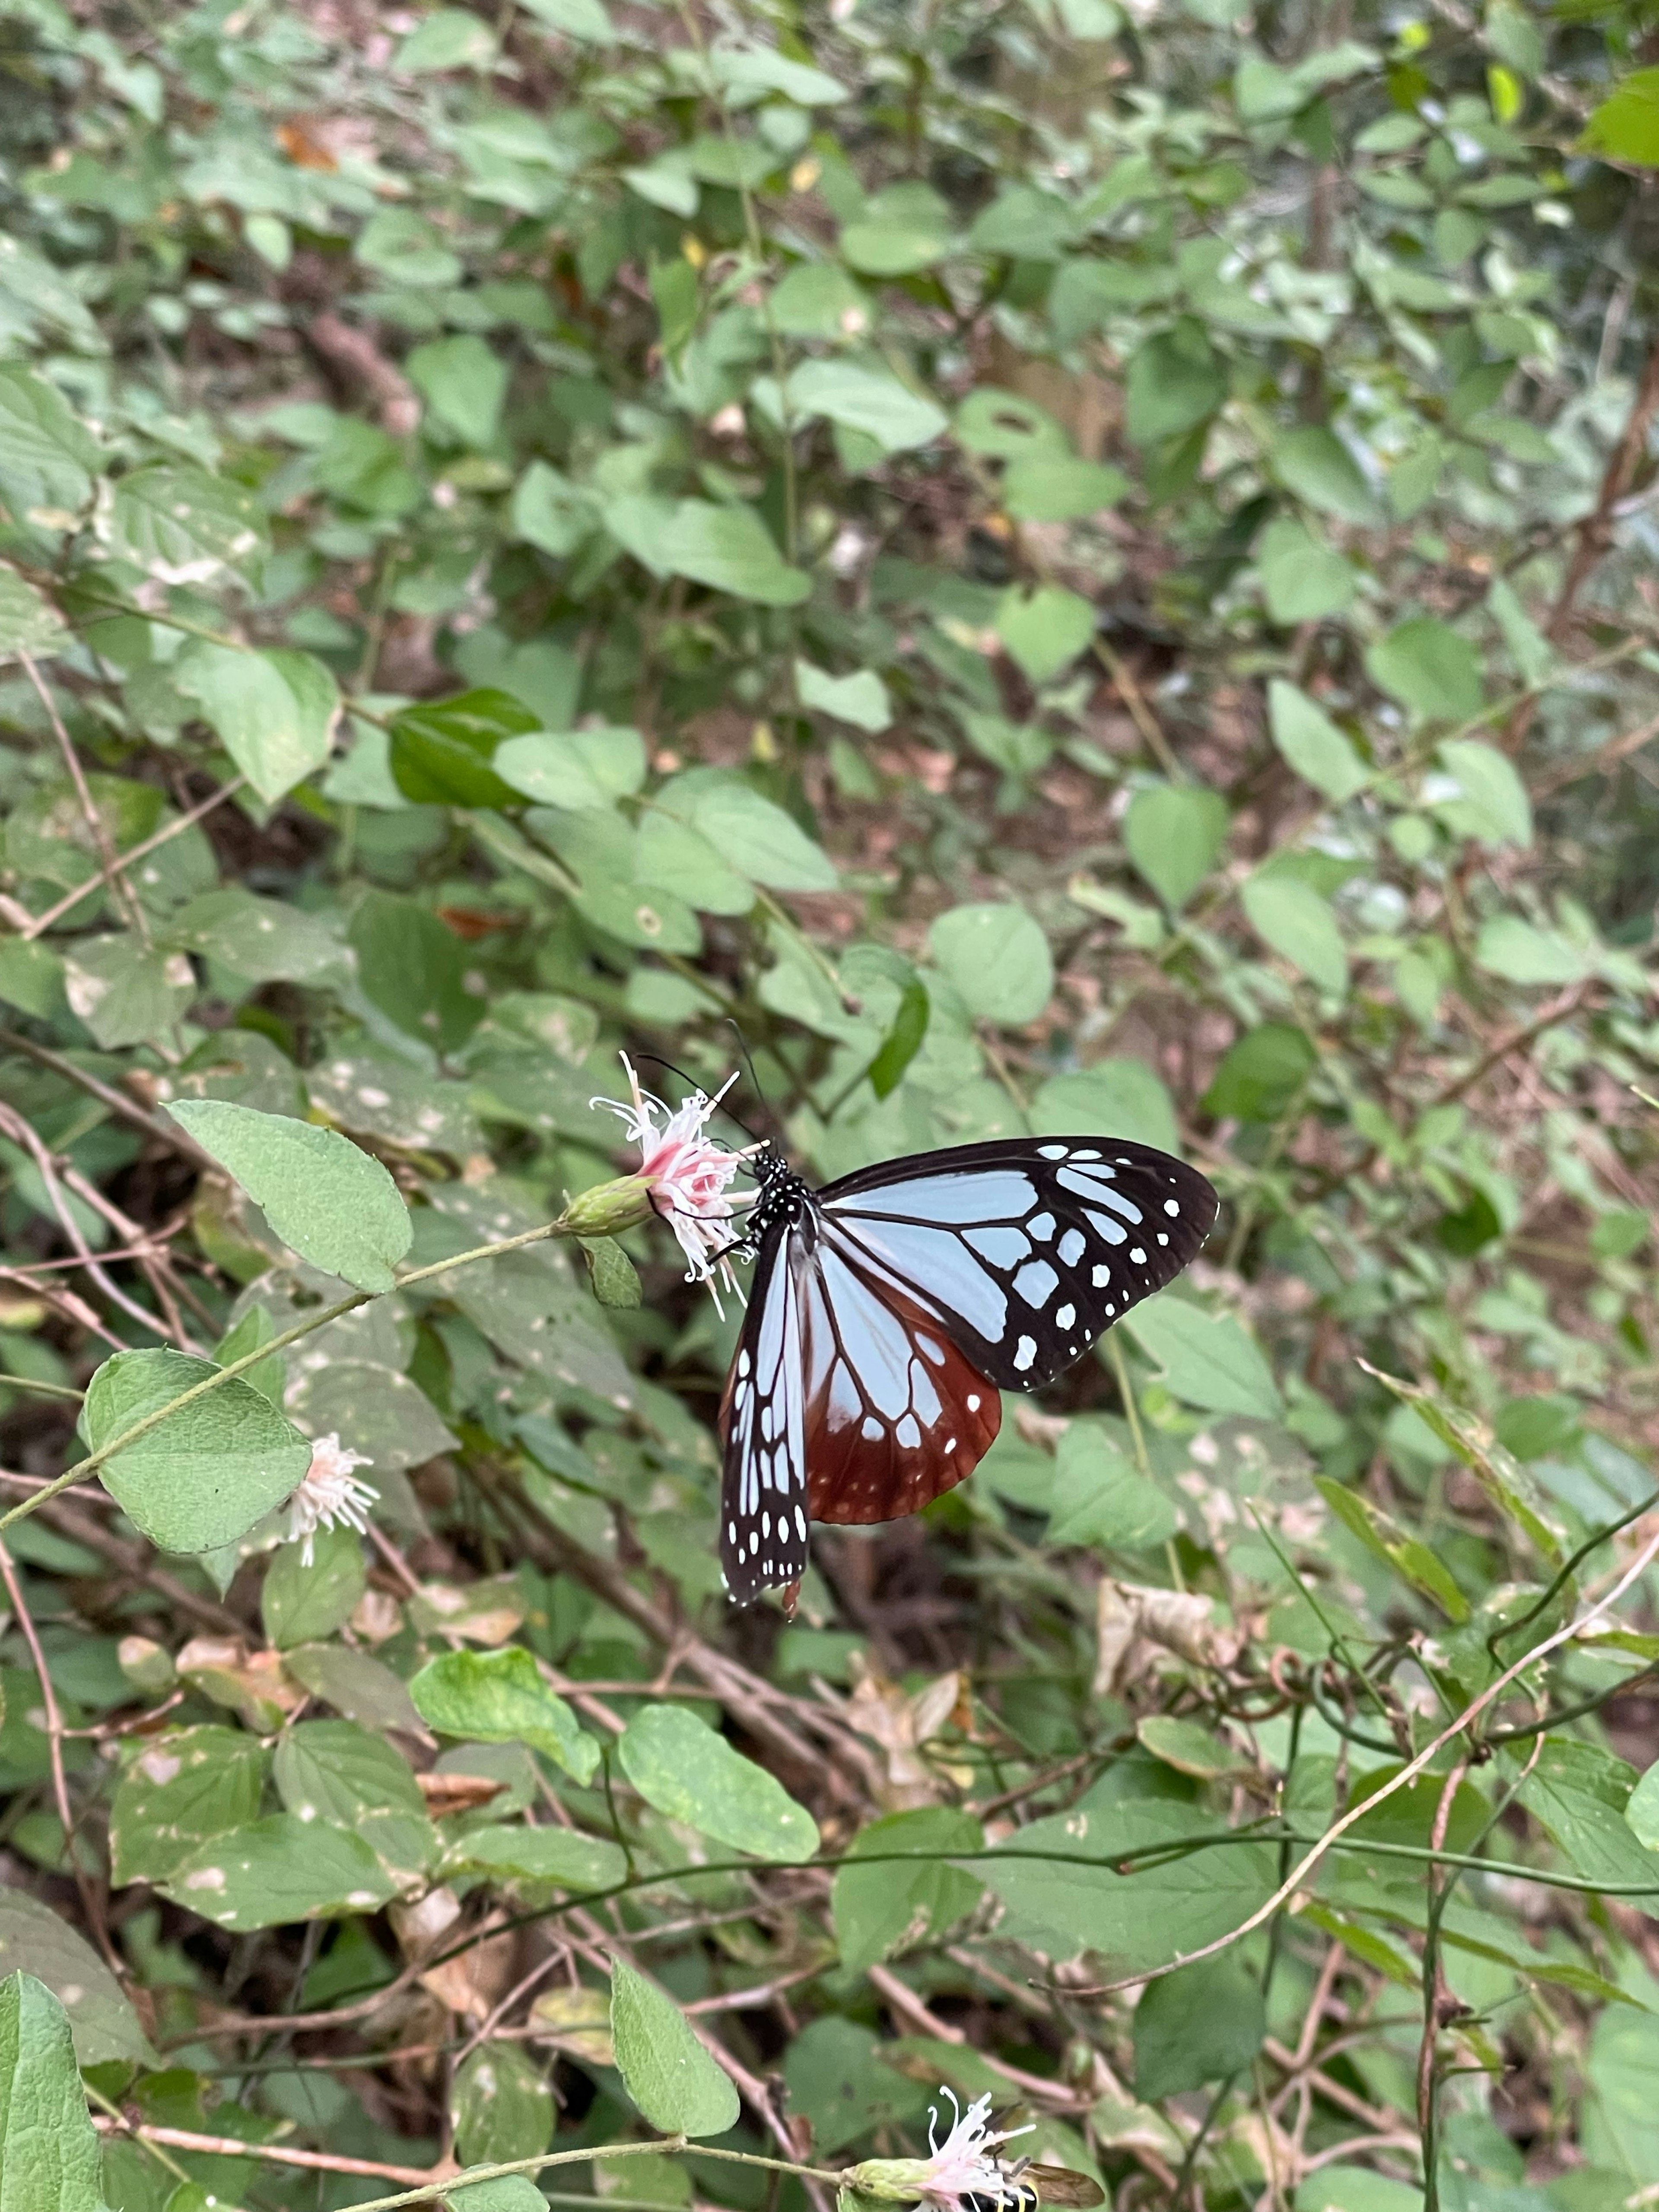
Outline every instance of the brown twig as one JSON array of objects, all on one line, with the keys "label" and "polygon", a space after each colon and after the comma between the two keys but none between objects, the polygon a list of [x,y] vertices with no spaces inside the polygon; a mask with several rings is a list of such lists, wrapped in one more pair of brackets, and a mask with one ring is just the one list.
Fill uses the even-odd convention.
[{"label": "brown twig", "polygon": [[216,1160],[179,1126],[157,1120],[137,1102],[61,1054],[9,1029],[0,1027],[0,1047],[25,1055],[95,1097],[113,1114],[133,1125],[170,1150],[187,1158],[205,1172],[222,1176],[224,1171]]},{"label": "brown twig", "polygon": [[125,1977],[125,1966],[112,1943],[97,1884],[83,1866],[77,1845],[76,1819],[70,1797],[63,1753],[64,1729],[60,1710],[46,1658],[9,1549],[0,1540],[0,1577],[31,1656],[41,1694],[54,1797],[64,1836],[64,1850],[79,1893],[83,1915],[100,1953],[118,1978]]},{"label": "brown twig", "polygon": [[[112,862],[112,873],[118,876],[202,819],[204,816],[246,787],[246,779],[239,774],[200,803],[127,851],[115,854]],[[98,887],[91,879],[67,893],[40,915],[33,917],[18,933],[26,939],[34,939],[50,929]]]},{"label": "brown twig", "polygon": [[17,659],[47,714],[101,866],[102,882],[147,945],[151,940],[148,920],[138,900],[120,875],[118,852],[92,794],[72,740],[53,697],[29,654],[19,653]]},{"label": "brown twig", "polygon": [[447,2172],[301,2149],[275,2143],[262,2144],[235,2137],[220,2136],[180,2128],[132,2122],[124,2116],[118,2121],[95,2117],[93,2124],[101,2133],[122,2133],[137,2141],[200,2153],[242,2159],[251,2158],[320,2172],[331,2172],[397,2182],[412,2186],[437,2185],[459,2171],[452,2162]]},{"label": "brown twig", "polygon": [[[1578,595],[1613,542],[1616,508],[1646,451],[1649,430],[1659,409],[1659,339],[1649,353],[1626,427],[1610,454],[1595,507],[1578,526],[1577,544],[1544,630],[1547,638],[1559,643],[1571,622]],[[1530,729],[1538,706],[1535,696],[1523,702],[1510,718],[1501,738],[1504,750],[1517,753]]]}]

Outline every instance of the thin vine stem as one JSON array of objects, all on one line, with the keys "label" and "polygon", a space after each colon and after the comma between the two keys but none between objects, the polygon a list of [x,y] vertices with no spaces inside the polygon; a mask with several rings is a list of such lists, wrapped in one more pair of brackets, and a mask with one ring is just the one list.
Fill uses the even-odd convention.
[{"label": "thin vine stem", "polygon": [[[162,1406],[144,1415],[0,1516],[0,1533],[80,1481],[185,1408],[277,1353],[385,1294],[359,1290],[323,1309],[250,1352],[221,1367]],[[396,1279],[394,1288],[400,1291],[461,1267],[503,1255],[544,1241],[575,1236],[577,1231],[562,1219],[428,1265]]]}]

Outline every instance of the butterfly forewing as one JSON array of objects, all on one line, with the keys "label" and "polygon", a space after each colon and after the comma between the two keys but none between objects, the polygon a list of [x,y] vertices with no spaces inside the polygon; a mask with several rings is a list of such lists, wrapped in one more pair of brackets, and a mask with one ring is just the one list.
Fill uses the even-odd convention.
[{"label": "butterfly forewing", "polygon": [[806,1563],[808,1521],[866,1524],[908,1516],[969,1474],[999,1432],[1000,1388],[1034,1389],[1057,1376],[1133,1306],[1169,1283],[1196,1255],[1216,1218],[1217,1196],[1203,1176],[1168,1155],[1119,1139],[1040,1139],[997,1141],[873,1165],[813,1193],[780,1162],[766,1170],[752,1221],[758,1255],[750,1304],[722,1402],[721,1555],[730,1592],[739,1603],[799,1578]]},{"label": "butterfly forewing", "polygon": [[829,1243],[935,1317],[975,1368],[1000,1388],[1036,1389],[1062,1371],[1129,1310],[1170,1282],[1197,1255],[1216,1219],[1217,1197],[1204,1176],[1169,1155],[1118,1139],[1055,1138],[999,1141],[858,1170],[818,1194]]},{"label": "butterfly forewing", "polygon": [[739,1604],[798,1579],[806,1563],[808,1516],[800,1243],[786,1230],[763,1241],[745,1322],[722,1397],[719,1422],[725,1443],[721,1495],[720,1554],[729,1592]]}]

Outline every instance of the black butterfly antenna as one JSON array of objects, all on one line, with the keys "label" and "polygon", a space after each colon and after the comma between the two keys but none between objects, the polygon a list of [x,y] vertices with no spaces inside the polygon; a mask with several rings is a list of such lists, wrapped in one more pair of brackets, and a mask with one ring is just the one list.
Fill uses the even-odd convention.
[{"label": "black butterfly antenna", "polygon": [[[702,1091],[706,1087],[677,1065],[653,1053],[641,1051],[634,1056],[642,1062],[657,1065],[673,1073],[693,1091]],[[753,1142],[763,1143],[767,1140],[757,1138],[753,1131],[728,1107],[722,1105],[720,1110],[735,1123]]]},{"label": "black butterfly antenna", "polygon": [[747,1067],[751,1084],[761,1103],[770,1112],[769,1103],[760,1083],[751,1052],[743,1031],[735,1018],[728,1015],[725,1018],[726,1024],[733,1030],[743,1060]]}]

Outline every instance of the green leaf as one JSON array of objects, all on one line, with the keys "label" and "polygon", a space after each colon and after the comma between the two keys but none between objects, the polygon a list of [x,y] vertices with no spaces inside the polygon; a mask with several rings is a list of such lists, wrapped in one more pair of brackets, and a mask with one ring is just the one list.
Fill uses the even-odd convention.
[{"label": "green leaf", "polygon": [[326,1639],[346,1624],[366,1591],[367,1579],[361,1542],[355,1531],[346,1527],[318,1529],[313,1539],[313,1564],[306,1565],[302,1545],[282,1544],[273,1554],[261,1590],[262,1617],[267,1638],[276,1650]]},{"label": "green leaf", "polygon": [[171,1030],[199,994],[195,973],[187,957],[145,942],[136,932],[76,939],[63,969],[64,993],[71,1011],[83,1022],[98,1044],[107,1050],[148,1042]]},{"label": "green leaf", "polygon": [[446,803],[477,809],[511,807],[516,793],[490,767],[493,756],[504,739],[538,729],[538,715],[506,691],[482,688],[434,704],[406,708],[393,720],[389,756],[393,779],[404,797],[417,803]]},{"label": "green leaf", "polygon": [[157,1888],[170,1900],[218,1926],[241,1933],[272,1926],[378,1911],[397,1893],[398,1887],[368,1841],[341,1826],[285,1813],[260,1820],[198,1846]]},{"label": "green leaf", "polygon": [[822,416],[872,439],[884,454],[912,450],[933,441],[948,428],[948,417],[933,401],[915,392],[890,374],[833,359],[808,361],[792,370],[786,387],[793,416]]},{"label": "green leaf", "polygon": [[1252,927],[1269,946],[1331,997],[1345,996],[1348,982],[1347,957],[1332,905],[1310,885],[1290,876],[1256,875],[1247,879],[1240,892],[1241,904]]},{"label": "green leaf", "polygon": [[[945,1807],[929,1807],[879,1818],[860,1831],[849,1847],[849,1862],[837,1869],[831,1887],[831,1911],[843,1970],[857,1973],[921,1944],[939,1941],[974,1908],[985,1886],[975,1875],[947,1863],[951,1851],[978,1850],[985,1841],[980,1823],[965,1812]],[[914,1869],[890,1862],[860,1867],[861,1857],[896,1853],[913,1855],[919,1863]]]},{"label": "green leaf", "polygon": [[803,571],[787,563],[759,514],[752,507],[684,499],[671,510],[653,535],[653,558],[660,573],[681,575],[741,599],[773,606],[794,606],[811,595],[811,580]]},{"label": "green leaf", "polygon": [[112,1802],[110,1819],[112,1878],[118,1885],[164,1880],[200,1844],[257,1819],[270,1766],[270,1753],[257,1738],[236,1729],[209,1725],[173,1730],[143,1741],[123,1772]]},{"label": "green leaf", "polygon": [[170,940],[185,950],[215,958],[253,984],[279,981],[310,982],[331,975],[337,981],[348,959],[343,949],[319,916],[277,900],[256,896],[238,885],[227,885],[191,899],[174,915],[167,932]]},{"label": "green leaf", "polygon": [[491,1652],[451,1651],[430,1661],[409,1683],[410,1694],[422,1718],[438,1733],[487,1742],[520,1741],[543,1753],[580,1783],[586,1784],[599,1763],[599,1746],[580,1728],[569,1706],[544,1683],[531,1652],[515,1645]]},{"label": "green leaf", "polygon": [[1158,1762],[1193,1778],[1212,1782],[1252,1771],[1250,1760],[1221,1741],[1211,1729],[1199,1722],[1162,1713],[1144,1715],[1136,1723],[1135,1735],[1141,1744]]},{"label": "green leaf", "polygon": [[952,222],[949,208],[940,195],[927,184],[908,182],[888,186],[868,200],[858,218],[844,222],[840,235],[840,252],[849,266],[861,273],[884,277],[908,275],[931,266],[951,251]]},{"label": "green leaf", "polygon": [[[1521,1801],[1547,1830],[1575,1874],[1610,1886],[1650,1883],[1659,1880],[1659,1870],[1627,1818],[1636,1776],[1630,1765],[1596,1745],[1551,1734],[1524,1784]],[[1506,1762],[1517,1780],[1523,1765],[1510,1753]],[[1656,1899],[1633,1899],[1650,1912]]]},{"label": "green leaf", "polygon": [[[930,2103],[928,2089],[884,2061],[884,2046],[869,2029],[842,2016],[832,2014],[814,2020],[793,2039],[784,2056],[783,2069],[791,2112],[811,2125],[816,2151],[820,2159],[832,2156],[874,2128],[919,2121]],[[851,2197],[860,2212],[872,2212],[871,2200],[850,2191],[842,2192],[842,2200]]]},{"label": "green leaf", "polygon": [[504,2163],[539,2155],[547,2149],[555,2127],[552,2092],[526,2048],[517,2043],[490,2041],[472,2052],[458,2069],[451,2095],[457,2154],[465,2165]]},{"label": "green leaf", "polygon": [[453,1843],[447,1863],[450,1869],[477,1872],[498,1880],[539,1882],[578,1893],[611,1889],[626,1880],[629,1863],[621,1848],[610,1841],[562,1826],[545,1826],[534,1828],[500,1824],[471,1829]]},{"label": "green leaf", "polygon": [[284,1402],[295,1420],[313,1436],[337,1433],[344,1445],[373,1461],[376,1471],[397,1470],[419,1465],[441,1452],[453,1449],[458,1441],[410,1376],[372,1361],[331,1358],[313,1364],[304,1361]]},{"label": "green leaf", "polygon": [[642,1292],[639,1277],[627,1253],[613,1237],[583,1241],[581,1248],[594,1295],[600,1305],[617,1310],[637,1310],[642,1304]]},{"label": "green leaf", "polygon": [[21,520],[37,513],[73,516],[88,502],[101,457],[96,442],[53,385],[23,368],[9,365],[0,368],[0,496]]},{"label": "green leaf", "polygon": [[1275,747],[1289,766],[1334,804],[1342,804],[1370,781],[1370,773],[1345,733],[1306,694],[1285,680],[1274,678],[1268,686],[1270,729]]},{"label": "green leaf", "polygon": [[[225,570],[240,571],[266,548],[264,517],[257,499],[246,485],[197,468],[168,465],[139,469],[123,476],[116,484],[109,514],[108,535],[112,553],[143,568],[155,580],[172,586],[222,582]],[[307,655],[284,653],[270,656],[283,661],[309,659]]]},{"label": "green leaf", "polygon": [[[406,373],[427,401],[433,416],[468,446],[479,449],[489,447],[495,438],[510,377],[507,367],[480,336],[468,332],[416,346],[406,359]],[[428,16],[421,28],[427,31],[437,18]],[[483,29],[475,16],[464,19]]]},{"label": "green leaf", "polygon": [[934,920],[928,933],[928,945],[935,963],[961,997],[970,1015],[1006,1025],[1019,1025],[1035,1020],[1047,1007],[1054,988],[1054,968],[1046,938],[1035,920],[1018,904],[1000,902],[957,906]]},{"label": "green leaf", "polygon": [[1591,112],[1579,144],[1581,150],[1638,168],[1659,167],[1659,68],[1636,70],[1620,82],[1610,96]]},{"label": "green leaf", "polygon": [[1330,429],[1316,425],[1305,425],[1280,433],[1273,441],[1268,459],[1274,474],[1291,492],[1317,510],[1358,526],[1371,526],[1380,520],[1380,510],[1375,495],[1348,447]]},{"label": "green leaf", "polygon": [[471,10],[440,7],[424,16],[399,47],[392,66],[400,74],[416,74],[486,67],[495,56],[495,40],[489,25]]},{"label": "green leaf", "polygon": [[408,1763],[392,1745],[349,1720],[309,1720],[287,1729],[278,1739],[273,1762],[274,1778],[285,1810],[307,1824],[325,1822],[361,1837],[402,1888],[413,1887],[439,1854],[438,1835],[425,1814],[424,1802]]},{"label": "green leaf", "polygon": [[283,1652],[283,1669],[324,1703],[368,1728],[398,1730],[420,1738],[425,1732],[403,1680],[381,1660],[341,1645],[326,1644],[303,1646]]},{"label": "green leaf", "polygon": [[[678,363],[696,328],[701,307],[701,290],[697,269],[682,254],[665,259],[652,258],[647,278],[659,317],[660,341],[665,358]],[[679,202],[678,211],[688,215],[695,211],[698,193],[696,179],[670,169],[669,197]],[[629,173],[630,185],[648,199],[655,185],[659,198],[664,178],[648,167]]]},{"label": "green leaf", "polygon": [[1317,1477],[1315,1484],[1337,1516],[1374,1555],[1393,1569],[1407,1583],[1431,1599],[1451,1620],[1460,1623],[1468,1618],[1468,1603],[1433,1550],[1407,1534],[1392,1517],[1354,1490],[1332,1479]]},{"label": "green leaf", "polygon": [[866,670],[838,678],[799,659],[793,663],[797,690],[802,706],[877,735],[889,727],[893,719],[891,704],[885,684],[874,671]]},{"label": "green leaf", "polygon": [[1472,643],[1435,617],[1417,617],[1399,623],[1366,651],[1365,666],[1374,683],[1423,720],[1468,721],[1480,714],[1484,700],[1480,657]]},{"label": "green leaf", "polygon": [[1281,517],[1267,526],[1255,552],[1269,618],[1285,627],[1345,614],[1356,595],[1358,579],[1348,562],[1311,534],[1299,521]]},{"label": "green leaf", "polygon": [[[309,1469],[312,1446],[291,1422],[258,1391],[237,1376],[173,1414],[102,1464],[100,1480],[142,1532],[161,1549],[179,1553],[204,1553],[235,1541],[293,1493]],[[82,1409],[82,1426],[90,1449],[100,1450],[132,1425],[221,1371],[212,1362],[163,1347],[115,1354],[94,1374]]]},{"label": "green leaf", "polygon": [[1239,1321],[1231,1315],[1211,1315],[1186,1299],[1166,1291],[1139,1305],[1124,1317],[1123,1323],[1143,1351],[1158,1364],[1164,1386],[1184,1403],[1209,1411],[1273,1420],[1282,1419],[1283,1407],[1267,1363]]},{"label": "green leaf", "polygon": [[377,209],[358,233],[354,255],[360,263],[401,286],[421,289],[453,285],[460,282],[464,266],[459,256],[449,248],[439,229],[408,208],[384,207]]},{"label": "green leaf", "polygon": [[8,565],[0,562],[0,664],[23,653],[37,658],[48,657],[58,651],[68,637],[68,629],[50,602]]},{"label": "green leaf", "polygon": [[335,679],[322,663],[308,653],[288,650],[245,651],[197,641],[175,663],[173,682],[182,695],[198,702],[237,766],[268,805],[283,797],[327,760],[341,707]]},{"label": "green leaf", "polygon": [[1003,504],[1009,516],[1021,522],[1061,522],[1085,518],[1120,506],[1131,492],[1130,480],[1121,470],[1106,465],[1081,460],[1070,454],[1042,451],[1024,455],[1011,462],[1004,472],[1000,487]]},{"label": "green leaf", "polygon": [[637,879],[703,912],[737,916],[750,912],[757,902],[753,882],[732,867],[713,843],[690,824],[655,806],[647,810],[639,823],[634,855]]},{"label": "green leaf", "polygon": [[723,2134],[736,2124],[740,2112],[739,2097],[730,2078],[705,2050],[673,2001],[617,1955],[612,1958],[611,2021],[617,2063],[629,2094],[647,2121],[661,2133],[701,2137]]},{"label": "green leaf", "polygon": [[1647,1770],[1637,1784],[1626,1806],[1624,1817],[1638,1841],[1648,1850],[1659,1852],[1659,1762]]},{"label": "green leaf", "polygon": [[468,962],[460,940],[430,908],[417,901],[373,889],[358,901],[348,933],[363,994],[404,1034],[449,1053],[464,1044],[483,1015],[483,1000],[467,988]]},{"label": "green leaf", "polygon": [[[464,2175],[445,2185],[441,2199],[448,2212],[546,2212],[547,2199],[527,2175],[498,2176],[468,2185]],[[556,9],[598,4],[598,0],[524,0],[534,13],[550,15]]]},{"label": "green leaf", "polygon": [[1018,392],[980,385],[962,401],[952,426],[956,440],[969,452],[992,459],[1012,459],[1043,454],[1074,468],[1079,465],[1071,451],[1069,441],[1059,422],[1036,402]]},{"label": "green leaf", "polygon": [[1533,842],[1533,817],[1529,797],[1516,768],[1505,755],[1481,741],[1443,740],[1437,749],[1440,763],[1456,782],[1462,796],[1455,800],[1436,798],[1433,810],[1455,834],[1470,836],[1487,844],[1510,844],[1529,849]]},{"label": "green leaf", "polygon": [[1216,413],[1228,396],[1225,374],[1201,326],[1188,318],[1170,330],[1150,337],[1130,358],[1125,376],[1125,428],[1131,442],[1143,448],[1162,446],[1196,430]]},{"label": "green leaf", "polygon": [[694,769],[674,778],[656,794],[654,804],[695,830],[727,866],[755,883],[785,890],[820,891],[836,888],[839,879],[835,866],[787,813],[732,774],[720,770]]},{"label": "green leaf", "polygon": [[1180,1516],[1159,1488],[1139,1474],[1117,1442],[1096,1422],[1073,1421],[1059,1441],[1046,1544],[1141,1549],[1161,1544],[1177,1532]]},{"label": "green leaf", "polygon": [[1056,1961],[1074,1958],[1085,1948],[1103,1954],[1114,1978],[1164,1965],[1233,1929],[1272,1893],[1276,1858],[1269,1846],[1237,1844],[1224,1849],[1190,1853],[1120,1872],[1127,1852],[1189,1840],[1218,1829],[1188,1803],[1131,1800],[1080,1808],[1022,1827],[977,1869],[1006,1906],[998,1933],[1006,1940],[1029,1944]]},{"label": "green leaf", "polygon": [[[607,45],[614,41],[615,33],[609,14],[600,0],[523,0],[530,12],[553,30],[578,40],[596,45]],[[486,2207],[481,2203],[475,2208],[469,2208],[469,2212],[508,2212],[508,2207]]]},{"label": "green leaf", "polygon": [[1513,915],[1499,915],[1483,924],[1476,941],[1474,963],[1486,972],[1520,985],[1563,985],[1578,981],[1592,970],[1593,962],[1585,951],[1557,931],[1540,929]]},{"label": "green leaf", "polygon": [[1224,1956],[1188,1966],[1149,1984],[1136,2008],[1133,2020],[1134,2088],[1143,2103],[1200,2088],[1206,2083],[1223,2081],[1249,2066],[1267,2038],[1267,2021],[1260,1980],[1235,1959]]},{"label": "green leaf", "polygon": [[866,1073],[878,1099],[885,1099],[896,1090],[925,1040],[931,1019],[931,1000],[923,979],[913,973],[902,987],[901,1000],[883,1042]]},{"label": "green leaf", "polygon": [[1229,810],[1220,794],[1195,786],[1150,786],[1136,791],[1123,821],[1123,844],[1134,867],[1173,913],[1179,911],[1206,878],[1218,856],[1229,827]]},{"label": "green leaf", "polygon": [[[601,524],[599,506],[589,494],[542,459],[532,461],[520,479],[512,504],[512,523],[518,536],[556,558],[568,558],[590,538]],[[695,274],[687,262],[670,265],[685,268],[695,286]]]},{"label": "green leaf", "polygon": [[1455,1405],[1433,1390],[1403,1382],[1367,1364],[1367,1370],[1401,1403],[1408,1406],[1474,1476],[1498,1510],[1517,1524],[1550,1566],[1559,1567],[1567,1555],[1565,1524],[1548,1495],[1477,1415]]},{"label": "green leaf", "polygon": [[1304,1032],[1286,1024],[1267,1024],[1246,1032],[1224,1054],[1202,1103],[1204,1111],[1218,1118],[1271,1123],[1290,1110],[1318,1061],[1315,1048]]},{"label": "green leaf", "polygon": [[43,1983],[30,1974],[14,1971],[0,1984],[0,2212],[102,2212],[100,2148],[88,2116],[65,2010]]},{"label": "green leaf", "polygon": [[90,1943],[44,1902],[15,1885],[0,1891],[0,1976],[22,1972],[44,1984],[68,2015],[76,2059],[87,2066],[122,2060],[151,2067],[157,2062],[128,1996]]},{"label": "green leaf", "polygon": [[1070,665],[1090,644],[1096,629],[1096,610],[1091,602],[1074,592],[1055,586],[1042,585],[1028,592],[1012,586],[999,605],[994,625],[1011,656],[1033,685],[1042,686]]},{"label": "green leaf", "polygon": [[1085,1069],[1048,1079],[1039,1090],[1030,1109],[1030,1126],[1037,1135],[1062,1136],[1103,1135],[1124,1137],[1168,1152],[1179,1152],[1180,1142],[1172,1100],[1159,1076],[1141,1060],[1110,1056]]},{"label": "green leaf", "polygon": [[722,45],[714,47],[708,58],[715,79],[739,92],[775,91],[799,106],[812,107],[841,104],[850,96],[845,88],[832,76],[774,49],[761,45]]},{"label": "green leaf", "polygon": [[813,1856],[820,1845],[817,1827],[811,1814],[792,1799],[770,1773],[738,1753],[713,1729],[685,1707],[654,1704],[635,1713],[617,1744],[617,1757],[629,1782],[654,1809],[735,1849],[777,1863],[799,1863]]},{"label": "green leaf", "polygon": [[493,764],[495,770],[514,789],[544,805],[570,811],[611,807],[617,798],[637,792],[645,782],[647,766],[644,742],[636,730],[620,726],[559,734],[536,732],[509,738],[500,746]]},{"label": "green leaf", "polygon": [[391,1176],[381,1164],[337,1132],[219,1099],[176,1101],[167,1109],[196,1141],[214,1156],[261,1208],[275,1233],[305,1261],[365,1291],[381,1294],[395,1287],[394,1267],[409,1250],[413,1233],[409,1212]]}]

